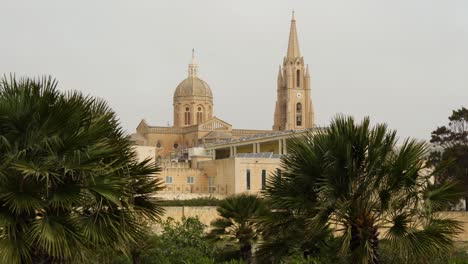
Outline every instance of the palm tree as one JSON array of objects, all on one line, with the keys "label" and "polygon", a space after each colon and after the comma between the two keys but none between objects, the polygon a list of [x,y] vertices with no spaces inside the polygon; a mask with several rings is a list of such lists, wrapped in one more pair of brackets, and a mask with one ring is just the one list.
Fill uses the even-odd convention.
[{"label": "palm tree", "polygon": [[149,198],[161,186],[155,175],[160,169],[148,160],[139,162],[130,142],[121,128],[115,114],[104,101],[75,92],[63,93],[57,89],[57,82],[50,78],[17,80],[14,76],[0,81],[0,258],[3,263],[60,263],[73,261],[84,262],[87,254],[104,247],[111,247],[124,251],[142,235],[144,228],[139,224],[141,219],[156,220],[163,212],[162,208]]},{"label": "palm tree", "polygon": [[262,238],[258,244],[258,249],[255,253],[256,260],[260,263],[295,263],[292,259],[301,257],[315,264],[314,259],[318,263],[341,263],[339,257],[335,254],[338,250],[337,244],[330,228],[325,227],[322,229],[312,229],[307,227],[307,218],[308,212],[291,209],[282,210],[275,206],[273,210],[257,220],[258,230]]},{"label": "palm tree", "polygon": [[220,239],[228,239],[236,241],[240,247],[240,254],[243,259],[247,261],[251,261],[252,251],[252,243],[257,240],[258,236],[255,220],[260,216],[266,212],[266,208],[262,201],[255,195],[243,194],[231,196],[221,202],[217,210],[220,216],[220,217],[211,223],[213,229],[210,231],[210,236]]},{"label": "palm tree", "polygon": [[[455,183],[432,184],[430,171],[423,160],[426,153],[426,145],[411,139],[403,140],[399,146],[395,131],[388,130],[387,126],[382,124],[371,127],[367,117],[359,125],[350,117],[338,116],[331,123],[328,129],[301,137],[293,138],[288,144],[288,155],[282,158],[280,173],[274,175],[265,192],[265,197],[271,201],[273,216],[263,223],[265,230],[283,230],[287,227],[304,226],[304,240],[295,245],[305,251],[321,231],[331,228],[340,238],[340,253],[352,263],[379,263],[379,241],[386,242],[392,249],[394,254],[398,255],[408,262],[415,263],[419,261],[425,263],[432,257],[448,252],[453,247],[452,238],[459,230],[460,226],[456,221],[441,217],[436,211],[442,209],[459,198],[460,193],[457,189]],[[260,253],[269,247],[267,243],[261,247]]]}]

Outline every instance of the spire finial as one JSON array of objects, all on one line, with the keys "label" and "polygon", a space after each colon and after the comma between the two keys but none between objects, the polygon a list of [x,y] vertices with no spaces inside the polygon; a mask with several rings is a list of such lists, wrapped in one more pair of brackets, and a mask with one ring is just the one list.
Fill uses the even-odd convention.
[{"label": "spire finial", "polygon": [[193,47],[192,52],[192,59],[190,65],[189,63],[188,72],[188,76],[191,77],[197,77],[198,73],[198,66],[195,57],[195,50]]},{"label": "spire finial", "polygon": [[300,53],[298,40],[296,26],[295,13],[293,9],[292,13],[292,17],[288,44],[287,57],[290,58],[295,58],[300,57]]},{"label": "spire finial", "polygon": [[198,64],[196,63],[195,54],[195,50],[196,49],[192,48],[192,55],[191,64]]}]

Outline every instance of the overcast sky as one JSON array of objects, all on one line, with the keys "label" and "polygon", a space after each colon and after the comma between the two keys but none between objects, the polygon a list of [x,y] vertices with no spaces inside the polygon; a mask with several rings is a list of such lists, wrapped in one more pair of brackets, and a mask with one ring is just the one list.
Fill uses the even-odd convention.
[{"label": "overcast sky", "polygon": [[185,78],[192,48],[196,49],[200,77],[211,86],[214,96],[214,111],[216,116],[232,124],[234,128],[271,129],[276,97],[276,83],[278,67],[286,53],[290,25],[291,11],[295,10],[301,52],[311,71],[312,98],[318,125],[326,126],[334,115],[341,113],[352,115],[359,119],[367,115],[375,122],[385,122],[402,137],[415,137],[428,140],[431,131],[439,125],[445,124],[452,110],[468,105],[468,1],[434,0],[351,1],[347,0],[301,1],[244,0],[240,1],[163,1],[149,0],[145,1],[87,0],[73,1],[55,0],[0,0],[0,73],[14,73],[18,76],[51,75],[57,79],[61,90],[76,89],[105,99],[117,113],[125,129],[132,133],[143,117],[152,125],[172,125],[172,97],[177,84]]}]

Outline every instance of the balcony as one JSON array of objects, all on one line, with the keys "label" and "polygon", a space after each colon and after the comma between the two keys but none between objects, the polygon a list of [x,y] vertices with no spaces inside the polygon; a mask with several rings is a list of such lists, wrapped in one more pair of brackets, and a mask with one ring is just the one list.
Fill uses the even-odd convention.
[{"label": "balcony", "polygon": [[166,184],[163,190],[162,190],[157,193],[168,194],[166,193],[179,194],[193,193],[198,194],[210,194],[227,195],[228,191],[227,185],[214,185],[210,186],[206,185],[186,184]]}]

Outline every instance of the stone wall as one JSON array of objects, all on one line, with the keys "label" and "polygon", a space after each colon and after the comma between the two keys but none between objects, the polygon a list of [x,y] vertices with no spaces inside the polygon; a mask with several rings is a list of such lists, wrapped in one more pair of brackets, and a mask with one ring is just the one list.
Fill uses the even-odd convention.
[{"label": "stone wall", "polygon": [[186,200],[206,198],[214,198],[220,200],[224,199],[228,196],[222,194],[212,193],[188,193],[190,192],[184,193],[174,193],[166,192],[164,193],[160,192],[153,196],[153,197],[157,198],[161,200]]},{"label": "stone wall", "polygon": [[[217,206],[173,206],[164,208],[166,212],[162,219],[166,219],[170,217],[180,221],[183,216],[188,217],[198,217],[203,224],[209,226],[211,222],[219,216],[216,210]],[[461,241],[468,241],[468,212],[463,211],[459,212],[454,210],[453,212],[442,212],[446,216],[452,218],[461,222],[463,230],[463,232],[458,235],[454,240]]]},{"label": "stone wall", "polygon": [[204,224],[209,226],[211,222],[218,217],[218,212],[217,214],[216,206],[168,206],[164,207],[165,211],[165,215],[163,216],[163,220],[164,220],[170,217],[176,220],[180,221],[184,217],[198,217],[200,221]]},{"label": "stone wall", "polygon": [[468,212],[466,211],[451,211],[447,212],[443,212],[444,216],[460,221],[462,226],[463,232],[459,234],[456,238],[457,241],[468,241]]}]

